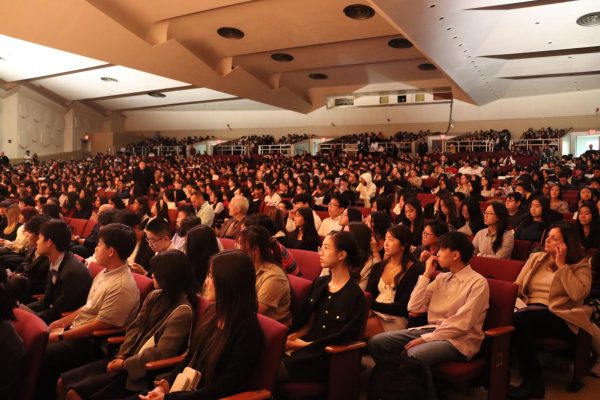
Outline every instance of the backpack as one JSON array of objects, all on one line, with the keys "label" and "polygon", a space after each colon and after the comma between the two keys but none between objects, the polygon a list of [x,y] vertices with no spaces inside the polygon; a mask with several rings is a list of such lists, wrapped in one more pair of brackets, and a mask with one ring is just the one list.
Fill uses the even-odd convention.
[{"label": "backpack", "polygon": [[420,400],[427,400],[428,396],[428,365],[422,361],[408,356],[404,353],[400,353],[388,357],[376,364],[372,371],[369,383],[368,396],[368,400],[397,400],[401,399]]}]

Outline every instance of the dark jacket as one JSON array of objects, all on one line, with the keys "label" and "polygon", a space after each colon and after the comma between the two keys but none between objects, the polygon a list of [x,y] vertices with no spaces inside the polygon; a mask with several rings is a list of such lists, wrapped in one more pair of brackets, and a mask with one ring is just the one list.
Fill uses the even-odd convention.
[{"label": "dark jacket", "polygon": [[24,303],[28,303],[32,301],[32,295],[36,294],[40,294],[45,291],[47,284],[49,265],[49,259],[45,256],[36,256],[36,247],[28,251],[23,262],[15,269],[15,273],[18,273],[26,277],[28,282],[27,289],[22,299],[19,300]]},{"label": "dark jacket", "polygon": [[150,260],[154,257],[155,253],[150,247],[146,239],[145,238],[140,242],[140,246],[136,255],[134,262],[142,266],[145,270],[150,272]]},{"label": "dark jacket", "polygon": [[152,170],[147,167],[142,171],[139,167],[134,170],[133,176],[134,184],[134,197],[142,196],[147,194],[149,188],[154,180],[154,174]]},{"label": "dark jacket", "polygon": [[370,293],[372,297],[371,309],[375,311],[381,312],[386,314],[408,318],[407,306],[413,289],[417,282],[418,278],[424,271],[423,265],[417,262],[413,262],[411,266],[402,276],[397,284],[393,303],[382,303],[375,301],[379,294],[378,284],[385,267],[387,261],[382,261],[372,266],[367,284],[366,291]]},{"label": "dark jacket", "polygon": [[[235,219],[231,218],[226,220],[221,227],[217,236],[221,238],[225,238],[236,239],[240,232],[243,224]],[[229,228],[232,224],[236,224],[232,230],[228,233]]]},{"label": "dark jacket", "polygon": [[52,283],[52,276],[53,272],[49,270],[44,298],[34,310],[38,316],[48,323],[50,323],[60,318],[62,313],[76,310],[86,303],[89,290],[93,279],[87,267],[74,257],[72,253],[66,252],[64,258],[59,267],[57,274],[56,283]]},{"label": "dark jacket", "polygon": [[302,240],[298,240],[298,231],[294,231],[289,233],[286,239],[286,247],[290,249],[298,249],[310,251],[317,251],[320,244],[319,236],[311,236],[304,234]]},{"label": "dark jacket", "polygon": [[[244,390],[251,375],[257,366],[257,362],[264,343],[263,333],[257,318],[253,316],[241,321],[226,345],[215,368],[213,381],[208,384],[201,379],[200,387],[196,391],[171,393],[165,395],[165,400],[211,400],[229,396],[240,392]],[[168,380],[172,385],[177,374],[183,371],[190,363],[194,354],[188,354],[185,360],[177,366]]]},{"label": "dark jacket", "polygon": [[[301,349],[294,351],[286,361],[287,366],[294,363],[327,362],[324,358],[326,346],[346,343],[359,340],[362,334],[366,317],[366,303],[365,296],[355,280],[350,279],[346,285],[336,293],[338,297],[327,305],[327,309],[324,315],[315,315],[313,326],[303,339],[311,342],[311,344]],[[328,285],[332,276],[328,275],[316,279],[303,310],[295,326],[296,330],[305,325],[313,313],[317,314],[329,296]],[[319,320],[321,325],[316,327]],[[321,326],[325,326],[322,331]]]},{"label": "dark jacket", "polygon": [[96,223],[88,236],[85,240],[83,245],[88,248],[93,249],[98,245],[99,238],[99,234],[100,228],[103,226],[99,223]]}]

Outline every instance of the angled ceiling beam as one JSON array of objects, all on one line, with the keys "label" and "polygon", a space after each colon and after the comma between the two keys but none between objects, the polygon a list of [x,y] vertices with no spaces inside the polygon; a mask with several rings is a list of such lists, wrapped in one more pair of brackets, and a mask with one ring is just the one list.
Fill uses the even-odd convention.
[{"label": "angled ceiling beam", "polygon": [[136,111],[148,109],[152,109],[170,107],[175,106],[188,105],[208,103],[222,102],[226,101],[239,100],[242,98],[236,97],[235,98],[217,99],[211,100],[197,101],[193,101],[174,103],[167,104],[161,105],[149,106],[139,107],[124,109],[114,110],[117,111]]},{"label": "angled ceiling beam", "polygon": [[58,73],[40,76],[9,82],[12,83],[19,84],[39,80],[58,77],[85,72],[114,66],[111,63],[107,63],[102,65],[91,67],[72,70],[60,72]]},{"label": "angled ceiling beam", "polygon": [[80,99],[78,100],[82,101],[94,101],[107,100],[133,96],[146,94],[150,92],[169,92],[176,91],[193,89],[197,89],[199,87],[192,85],[186,85],[184,86],[176,87],[172,88],[156,89],[142,91],[136,92],[131,92],[114,95],[100,97]]}]

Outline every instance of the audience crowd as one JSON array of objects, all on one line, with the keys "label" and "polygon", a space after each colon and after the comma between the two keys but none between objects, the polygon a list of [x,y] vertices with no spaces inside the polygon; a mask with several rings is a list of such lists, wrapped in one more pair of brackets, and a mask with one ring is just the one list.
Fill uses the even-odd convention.
[{"label": "audience crowd", "polygon": [[[151,399],[216,399],[244,391],[262,351],[263,335],[258,313],[290,328],[277,379],[278,383],[323,381],[329,376],[325,347],[368,339],[368,352],[376,364],[372,380],[404,354],[419,361],[428,398],[435,398],[439,386],[431,369],[441,362],[470,360],[480,351],[490,296],[489,282],[470,265],[473,257],[511,259],[518,241],[532,241],[532,250],[516,280],[519,292],[514,321],[513,343],[522,383],[508,390],[510,399],[544,398],[543,368],[537,358],[536,341],[548,335],[574,344],[579,329],[592,334],[594,351],[600,354],[600,264],[597,250],[600,246],[600,153],[591,151],[579,157],[545,158],[523,167],[492,157],[483,160],[466,156],[450,162],[444,155],[400,155],[396,158],[374,155],[342,156],[333,163],[327,156],[171,156],[142,158],[124,154],[76,160],[5,165],[0,174],[0,340],[4,377],[0,390],[8,400],[15,398],[19,373],[24,365],[24,347],[11,323],[15,306],[31,311],[49,324],[50,334],[36,389],[36,398]],[[294,304],[293,282],[306,274],[296,251],[319,252],[321,276],[315,279],[302,305]],[[169,372],[154,381],[145,363],[186,354]],[[94,338],[95,332],[117,329],[122,336],[119,348],[111,351]],[[75,218],[97,222],[86,238],[71,234],[68,223]],[[189,370],[201,372],[200,382],[183,392],[176,391]],[[367,133],[344,138],[350,142],[378,140],[381,135]],[[146,279],[155,289],[147,295],[138,290],[140,279]],[[421,134],[399,133],[396,140]],[[258,144],[263,138],[252,136],[245,139]],[[232,240],[235,250],[222,250]],[[600,362],[591,371],[600,375]],[[475,133],[498,135],[506,131]],[[160,138],[159,143],[179,143]]]}]

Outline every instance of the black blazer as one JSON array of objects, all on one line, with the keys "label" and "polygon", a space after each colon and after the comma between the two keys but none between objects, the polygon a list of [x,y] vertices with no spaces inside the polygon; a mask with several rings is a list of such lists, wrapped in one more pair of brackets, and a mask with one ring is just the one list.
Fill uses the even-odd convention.
[{"label": "black blazer", "polygon": [[140,265],[147,271],[149,275],[151,275],[150,268],[150,260],[154,257],[155,253],[150,247],[145,237],[145,235],[140,244],[140,246],[136,255],[134,262]]},{"label": "black blazer", "polygon": [[408,270],[404,273],[396,287],[396,291],[393,303],[381,303],[376,301],[377,296],[379,295],[378,284],[385,267],[387,261],[381,261],[373,266],[368,279],[366,291],[372,294],[372,298],[371,309],[383,313],[408,318],[408,314],[407,307],[410,296],[417,282],[419,276],[424,272],[424,268],[422,264],[418,262],[414,262]]},{"label": "black blazer", "polygon": [[27,290],[23,297],[20,301],[25,304],[32,301],[32,295],[43,293],[47,285],[49,265],[49,259],[45,256],[35,256],[36,248],[32,248],[26,255],[23,261],[14,271],[26,277],[28,281]]},{"label": "black blazer", "polygon": [[296,230],[288,234],[286,241],[287,245],[285,247],[293,249],[298,249],[312,251],[317,251],[320,243],[319,237],[317,236],[304,235],[302,240],[298,240],[298,231]]},{"label": "black blazer", "polygon": [[[363,292],[356,281],[351,280],[338,292],[339,296],[336,300],[328,305],[326,320],[322,321],[328,328],[323,336],[318,337],[310,337],[311,344],[294,352],[286,361],[286,365],[292,363],[311,361],[319,362],[320,358],[325,354],[325,347],[329,345],[336,345],[355,341],[360,339],[366,317],[366,300]],[[313,284],[311,292],[298,319],[295,323],[293,330],[298,330],[307,323],[323,298],[328,295],[328,285],[332,277],[328,275],[316,279]],[[306,336],[311,336],[312,328]]]},{"label": "black blazer", "polygon": [[41,303],[42,309],[37,312],[38,316],[48,323],[60,319],[63,312],[74,311],[86,303],[89,290],[93,280],[90,272],[86,266],[73,256],[72,252],[66,252],[64,258],[59,267],[57,279],[55,284],[52,283],[52,272],[50,269],[47,278],[47,284],[44,298]]},{"label": "black blazer", "polygon": [[99,237],[99,231],[102,226],[100,223],[96,223],[87,238],[85,238],[84,245],[85,247],[93,249],[98,245]]}]

